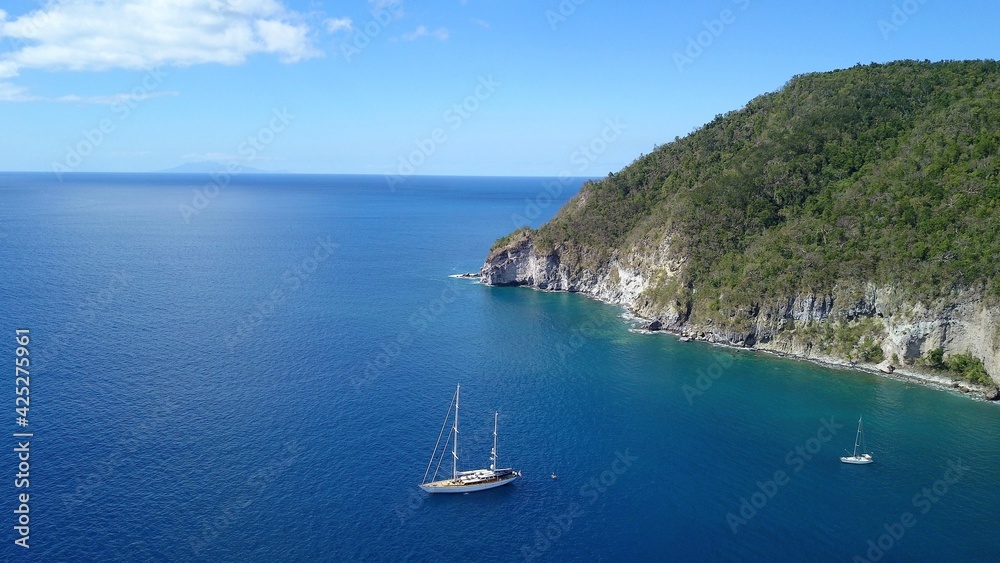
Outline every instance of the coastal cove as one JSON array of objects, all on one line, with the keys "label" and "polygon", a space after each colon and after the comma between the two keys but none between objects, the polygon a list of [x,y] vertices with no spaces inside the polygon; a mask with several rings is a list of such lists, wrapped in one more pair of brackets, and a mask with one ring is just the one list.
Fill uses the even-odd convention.
[{"label": "coastal cove", "polygon": [[[740,346],[726,341],[717,341],[679,330],[672,330],[657,323],[657,319],[643,317],[629,311],[627,307],[611,300],[581,292],[544,289],[529,286],[524,288],[545,293],[570,293],[619,308],[623,311],[621,315],[622,322],[629,327],[629,331],[636,334],[676,338],[681,342],[701,343],[736,351],[762,353],[786,360],[803,361],[830,368],[853,371],[870,374],[905,383],[912,383],[975,400],[991,402],[1000,405],[996,387],[976,384],[954,378],[925,369],[921,370],[905,367],[895,367],[890,373],[884,370],[877,364],[855,362],[832,356],[811,356],[764,348]],[[471,273],[450,276],[461,279],[479,278],[479,276]]]},{"label": "coastal cove", "polygon": [[[861,559],[907,513],[905,533],[888,548],[882,561],[980,561],[997,559],[1000,410],[990,404],[875,375],[632,331],[620,307],[568,293],[493,286],[447,276],[476,270],[492,241],[506,232],[552,178],[411,177],[393,193],[381,176],[246,175],[237,177],[188,223],[178,209],[211,179],[204,175],[78,174],[58,182],[48,174],[0,175],[4,263],[16,273],[0,290],[6,330],[31,329],[33,423],[38,441],[31,449],[31,554],[42,560],[223,560],[784,561]],[[466,495],[429,495],[419,487],[456,383],[462,390],[460,470],[487,466],[497,410],[502,461],[523,474],[510,485]],[[875,464],[851,468],[838,461],[852,447],[860,415]],[[9,542],[0,549],[2,560],[20,560],[20,548]],[[544,223],[563,202],[557,200],[536,218]],[[712,385],[691,397],[702,376]],[[16,452],[7,451],[2,463],[13,468]],[[3,496],[16,499],[12,480]]]},{"label": "coastal cove", "polygon": [[[665,501],[677,510],[673,518],[693,518],[699,523],[684,527],[692,536],[672,536],[669,545],[680,558],[696,556],[684,548],[697,543],[715,559],[795,561],[804,559],[849,560],[856,555],[865,560],[869,540],[876,542],[906,512],[913,514],[918,532],[893,543],[891,560],[969,560],[968,541],[955,540],[941,552],[910,551],[907,543],[925,533],[939,533],[923,527],[943,524],[934,515],[943,508],[962,520],[980,504],[974,498],[953,496],[963,489],[966,475],[950,484],[949,462],[968,464],[966,458],[975,456],[992,488],[997,475],[992,454],[978,455],[993,449],[991,436],[1000,430],[997,405],[894,376],[705,342],[681,342],[674,336],[636,333],[644,321],[623,312],[621,308],[581,294],[484,286],[490,296],[514,308],[525,335],[511,336],[511,346],[530,350],[537,336],[535,324],[557,324],[563,334],[546,347],[551,360],[540,365],[539,376],[563,381],[560,363],[590,384],[628,382],[630,398],[615,401],[625,409],[646,401],[659,405],[657,428],[645,428],[656,448],[641,453],[656,456],[653,470],[643,457],[644,484],[656,490],[669,483],[671,494],[641,500],[647,511]],[[836,457],[850,452],[859,413],[863,415],[876,462],[869,468],[842,468]],[[700,502],[714,503],[716,493],[731,497],[714,508],[723,527],[711,536],[720,544],[712,549],[700,543]],[[854,552],[844,552],[840,534],[868,522],[870,537],[861,538]],[[711,494],[699,486],[690,495],[677,489],[690,486],[693,474],[701,472],[719,489]],[[970,431],[991,445],[967,443],[968,450],[953,441],[954,435]],[[734,480],[716,465],[729,463],[736,473],[750,472],[755,478]],[[791,534],[816,544],[787,547]],[[924,486],[909,481],[910,472],[923,472]],[[615,419],[631,431],[637,421],[628,417]],[[760,457],[753,452],[762,439],[769,453]],[[982,557],[993,557],[994,548],[980,543]],[[925,462],[940,468],[940,475],[927,475]],[[682,466],[686,477],[665,477]],[[660,525],[672,531],[679,523],[662,520]],[[625,482],[622,477],[604,494],[611,494]],[[945,494],[938,499],[932,491],[937,482]],[[939,540],[919,540],[925,550]],[[997,531],[991,520],[980,529]],[[719,460],[707,452],[728,452]],[[545,319],[539,312],[555,306]],[[899,501],[887,501],[896,493]]]}]

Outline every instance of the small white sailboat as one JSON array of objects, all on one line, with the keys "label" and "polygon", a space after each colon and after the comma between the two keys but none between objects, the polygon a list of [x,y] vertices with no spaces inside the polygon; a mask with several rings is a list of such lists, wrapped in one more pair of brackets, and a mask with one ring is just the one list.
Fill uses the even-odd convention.
[{"label": "small white sailboat", "polygon": [[[520,472],[509,468],[498,468],[497,432],[498,412],[494,415],[494,443],[491,452],[489,469],[480,469],[465,471],[458,471],[458,419],[460,384],[455,393],[424,476],[420,488],[429,493],[466,493],[494,488],[510,483],[520,476]],[[448,441],[452,442],[452,453],[453,468],[451,477],[436,481],[438,472],[447,450]],[[454,407],[454,423],[439,457],[438,447]],[[436,457],[438,461],[434,474],[428,480],[428,475]]]},{"label": "small white sailboat", "polygon": [[[839,458],[843,463],[852,464],[868,464],[873,463],[872,457],[869,453],[865,453],[866,448],[864,444],[864,439],[861,416],[859,418],[859,422],[853,454],[850,456],[843,456]],[[860,443],[862,453],[858,454],[858,447]]]}]

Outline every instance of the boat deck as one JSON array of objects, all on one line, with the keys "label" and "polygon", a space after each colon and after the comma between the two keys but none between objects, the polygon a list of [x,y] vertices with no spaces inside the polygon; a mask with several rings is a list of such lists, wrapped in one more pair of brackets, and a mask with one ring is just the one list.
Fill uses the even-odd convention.
[{"label": "boat deck", "polygon": [[505,484],[517,478],[518,474],[511,470],[501,470],[502,472],[493,472],[486,469],[469,472],[454,479],[446,479],[420,485],[425,490],[431,492],[451,492],[480,490]]}]

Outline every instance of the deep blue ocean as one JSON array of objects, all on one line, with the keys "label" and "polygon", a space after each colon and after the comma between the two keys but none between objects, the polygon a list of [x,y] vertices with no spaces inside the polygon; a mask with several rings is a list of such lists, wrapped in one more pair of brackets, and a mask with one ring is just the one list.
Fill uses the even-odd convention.
[{"label": "deep blue ocean", "polygon": [[[1000,408],[996,405],[865,373],[632,332],[622,310],[577,295],[485,286],[449,275],[478,270],[493,241],[526,220],[535,226],[548,219],[581,183],[535,178],[411,177],[391,191],[382,176],[239,175],[217,182],[206,175],[10,174],[0,174],[0,355],[6,356],[0,408],[8,434],[0,456],[3,561],[1000,561]],[[486,466],[494,409],[500,409],[500,461],[522,471],[523,477],[507,487],[466,495],[427,495],[418,488],[457,382],[462,384],[461,463],[465,469]],[[15,333],[17,329],[30,330],[30,409],[27,427],[15,424]],[[850,467],[837,459],[853,446],[860,414],[876,464]],[[30,432],[30,486],[17,488],[17,432]],[[16,545],[19,494],[30,493],[29,549]]]}]

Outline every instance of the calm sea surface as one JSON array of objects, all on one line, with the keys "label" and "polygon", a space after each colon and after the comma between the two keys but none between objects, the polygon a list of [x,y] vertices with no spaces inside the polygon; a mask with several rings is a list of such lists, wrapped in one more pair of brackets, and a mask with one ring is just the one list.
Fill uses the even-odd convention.
[{"label": "calm sea surface", "polygon": [[[382,177],[243,175],[220,187],[205,175],[38,175],[0,174],[0,354],[7,356],[0,412],[8,432],[0,463],[1,561],[341,561],[716,561],[983,561],[1000,559],[1000,407],[955,395],[857,372],[630,332],[620,309],[574,295],[488,287],[448,275],[478,270],[493,240],[515,228],[523,216],[536,225],[550,217],[579,184],[520,178],[410,178],[392,192]],[[493,409],[499,409],[501,459],[524,473],[513,485],[475,494],[427,496],[418,488],[456,383],[462,383],[461,464],[467,470],[487,464]],[[14,367],[17,329],[30,329],[30,409],[27,428],[16,426]],[[857,419],[863,414],[873,466],[846,466],[837,460],[854,442]],[[30,431],[30,488],[15,488],[18,431]],[[18,493],[30,493],[30,549],[15,546]]]}]

